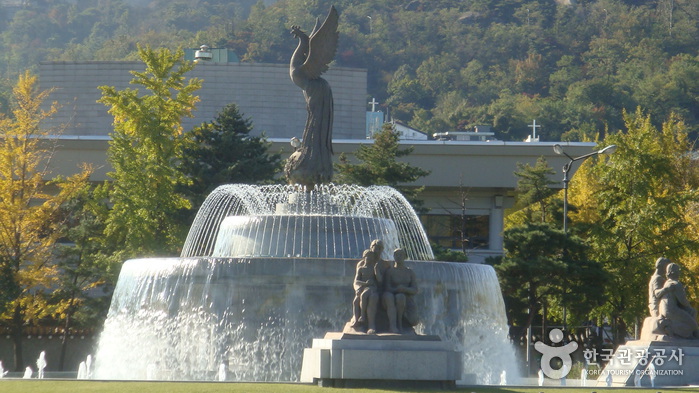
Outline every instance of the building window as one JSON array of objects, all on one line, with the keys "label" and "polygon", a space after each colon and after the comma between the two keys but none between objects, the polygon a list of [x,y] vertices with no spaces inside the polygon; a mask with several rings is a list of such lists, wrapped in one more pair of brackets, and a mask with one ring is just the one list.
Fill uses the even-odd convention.
[{"label": "building window", "polygon": [[464,216],[456,215],[441,215],[429,214],[421,216],[421,220],[430,241],[446,248],[463,250],[470,249],[489,249],[489,215],[468,215]]}]

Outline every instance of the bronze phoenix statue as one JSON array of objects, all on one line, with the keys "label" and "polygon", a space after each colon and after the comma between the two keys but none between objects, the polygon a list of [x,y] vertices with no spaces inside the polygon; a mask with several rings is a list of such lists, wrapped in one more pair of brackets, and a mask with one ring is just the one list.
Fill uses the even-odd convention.
[{"label": "bronze phoenix statue", "polygon": [[310,36],[301,30],[299,26],[292,26],[291,34],[298,39],[298,45],[291,58],[290,65],[290,76],[292,81],[303,90],[307,111],[307,118],[301,143],[292,154],[285,165],[285,174],[289,184],[300,184],[306,186],[309,191],[317,184],[330,182],[333,174],[332,157],[333,99],[329,83],[321,77],[335,56],[339,36],[337,31],[339,15],[337,11],[333,5],[323,23],[318,18]]}]

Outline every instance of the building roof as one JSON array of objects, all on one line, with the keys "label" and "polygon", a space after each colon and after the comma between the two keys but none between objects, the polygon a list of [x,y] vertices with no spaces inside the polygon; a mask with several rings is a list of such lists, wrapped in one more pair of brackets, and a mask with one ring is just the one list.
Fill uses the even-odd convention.
[{"label": "building roof", "polygon": [[[504,189],[514,190],[518,181],[514,174],[518,163],[535,164],[537,159],[542,156],[546,158],[550,166],[558,171],[567,162],[567,158],[554,154],[553,145],[559,143],[572,155],[582,155],[594,151],[596,143],[580,142],[545,142],[533,143],[498,141],[484,142],[462,141],[400,141],[401,146],[414,146],[414,152],[404,159],[412,165],[431,171],[430,175],[419,180],[416,185],[437,188],[457,188],[463,186],[471,188]],[[106,174],[112,170],[106,160],[109,136],[63,136],[58,138],[57,148],[53,162],[54,174],[69,175],[75,173],[81,161],[92,163],[96,169],[92,181],[104,181],[108,179]],[[336,160],[340,153],[346,153],[351,160],[359,145],[372,144],[373,140],[359,139],[337,139],[332,142]],[[287,158],[292,149],[287,138],[269,138],[273,151],[281,152]]]}]

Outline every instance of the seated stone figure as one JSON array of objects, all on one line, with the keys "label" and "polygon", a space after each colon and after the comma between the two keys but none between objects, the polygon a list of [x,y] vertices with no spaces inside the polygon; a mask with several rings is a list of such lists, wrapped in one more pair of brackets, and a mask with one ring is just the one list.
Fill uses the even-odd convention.
[{"label": "seated stone figure", "polygon": [[669,259],[660,256],[655,263],[655,271],[649,282],[649,309],[651,317],[658,317],[659,300],[655,293],[664,286],[666,279],[665,275],[667,270],[667,265],[671,263]]},{"label": "seated stone figure", "polygon": [[655,263],[655,270],[649,281],[648,288],[648,304],[650,315],[644,320],[641,332],[641,340],[648,341],[652,341],[658,339],[657,335],[665,336],[664,329],[667,321],[661,318],[658,311],[660,301],[656,295],[656,291],[661,290],[665,283],[666,279],[667,264],[670,264],[670,260],[660,256]]},{"label": "seated stone figure", "polygon": [[357,334],[395,333],[404,334],[414,334],[413,326],[417,325],[418,321],[417,307],[413,297],[418,291],[416,279],[413,271],[404,264],[407,254],[403,249],[396,249],[394,253],[395,262],[391,262],[381,259],[383,248],[383,242],[379,239],[372,241],[369,249],[365,250],[362,259],[357,263],[354,284],[355,294],[352,305],[352,317],[342,330],[346,333]]},{"label": "seated stone figure", "polygon": [[378,267],[376,254],[370,249],[366,249],[363,254],[363,258],[358,262],[354,281],[355,297],[353,303],[353,316],[351,324],[352,329],[360,330],[363,326],[367,327],[366,333],[370,334],[374,334],[376,330],[376,325],[375,321],[379,295],[379,287],[377,279],[377,273]]},{"label": "seated stone figure", "polygon": [[656,291],[655,295],[659,300],[658,314],[662,321],[661,328],[665,334],[672,337],[685,338],[699,338],[699,326],[696,320],[697,312],[690,304],[688,300],[683,286],[679,281],[680,267],[674,263],[670,263],[667,267],[667,278],[663,287]]},{"label": "seated stone figure", "polygon": [[387,269],[394,265],[393,264],[381,258],[384,248],[383,240],[376,239],[371,242],[370,246],[370,250],[375,253],[376,259],[377,268],[375,271],[379,287],[379,291],[383,293],[384,287],[384,275]]},{"label": "seated stone figure", "polygon": [[407,256],[405,250],[399,248],[394,251],[395,265],[386,271],[384,279],[384,291],[382,295],[382,301],[388,317],[389,323],[389,331],[393,333],[404,333],[407,327],[411,327],[417,325],[417,310],[413,297],[418,291],[416,279],[413,270],[405,266],[404,262]]}]

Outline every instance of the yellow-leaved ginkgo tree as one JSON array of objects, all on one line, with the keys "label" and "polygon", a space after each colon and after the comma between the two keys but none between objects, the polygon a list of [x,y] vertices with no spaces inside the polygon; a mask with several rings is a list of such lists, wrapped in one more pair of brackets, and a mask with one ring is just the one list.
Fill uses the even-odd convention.
[{"label": "yellow-leaved ginkgo tree", "polygon": [[14,348],[14,368],[18,371],[25,366],[22,357],[22,330],[24,326],[50,314],[53,306],[47,300],[48,295],[55,287],[59,272],[54,263],[53,252],[57,241],[62,234],[59,213],[61,205],[86,186],[92,168],[84,166],[74,175],[67,178],[51,178],[51,160],[56,138],[52,136],[56,131],[41,129],[40,122],[56,112],[57,104],[52,104],[46,109],[42,105],[51,91],[39,91],[37,77],[26,71],[14,86],[11,107],[8,115],[0,118],[0,313],[1,323],[10,327]]}]

